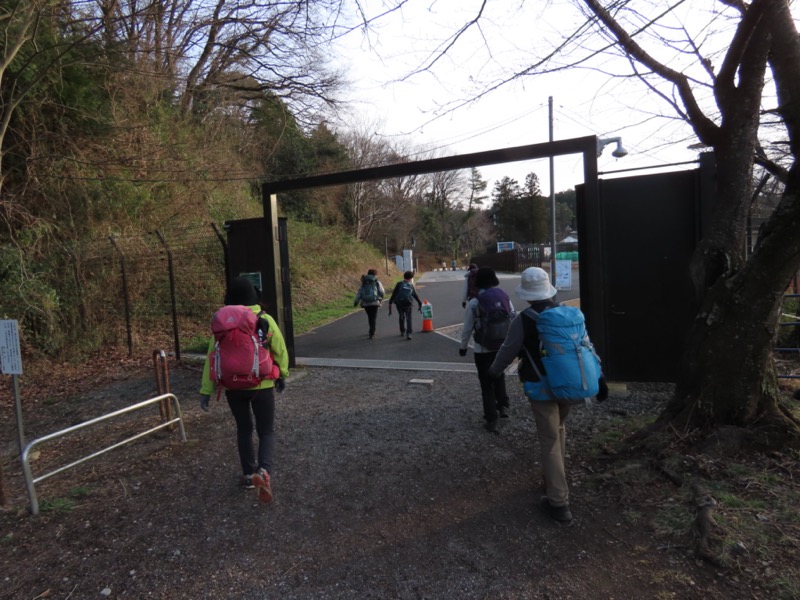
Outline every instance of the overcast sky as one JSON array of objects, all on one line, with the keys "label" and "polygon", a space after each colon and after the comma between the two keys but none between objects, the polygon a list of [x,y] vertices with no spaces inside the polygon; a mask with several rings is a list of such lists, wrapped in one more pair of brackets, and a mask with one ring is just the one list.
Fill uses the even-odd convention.
[{"label": "overcast sky", "polygon": [[[447,43],[447,38],[477,14],[481,0],[409,0],[402,10],[379,20],[368,36],[356,31],[340,40],[343,66],[351,83],[345,98],[355,106],[348,123],[370,124],[376,135],[392,140],[404,140],[421,147],[436,148],[440,155],[462,154],[549,141],[548,98],[552,96],[554,140],[596,135],[601,138],[621,136],[629,155],[619,160],[611,156],[614,145],[608,146],[599,160],[600,171],[645,167],[696,160],[697,152],[686,147],[695,141],[687,127],[674,121],[656,120],[635,109],[658,110],[653,98],[643,89],[637,92],[597,71],[573,69],[552,75],[532,77],[506,85],[475,102],[464,104],[471,96],[474,85],[498,80],[531,61],[532,52],[556,43],[559,31],[565,31],[582,18],[566,0],[547,2],[487,2],[480,28],[473,28],[430,69],[408,76]],[[536,172],[545,195],[549,192],[549,160],[545,159],[480,168],[491,189],[495,180],[507,174],[523,184],[526,173]],[[560,191],[582,182],[582,162],[577,155],[555,159],[555,190]],[[368,7],[379,13],[378,2]]]}]

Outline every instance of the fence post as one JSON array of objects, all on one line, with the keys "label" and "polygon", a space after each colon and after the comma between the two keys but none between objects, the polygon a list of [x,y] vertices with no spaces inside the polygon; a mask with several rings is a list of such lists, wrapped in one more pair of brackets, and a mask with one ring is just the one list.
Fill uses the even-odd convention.
[{"label": "fence post", "polygon": [[[163,350],[153,350],[153,357],[154,370],[157,392],[159,396],[165,395],[170,393],[169,378],[166,354]],[[171,404],[166,397],[159,405],[162,421],[168,421],[172,420],[172,413]]]},{"label": "fence post", "polygon": [[109,239],[113,247],[119,252],[121,259],[121,272],[122,280],[125,311],[126,329],[127,333],[128,355],[132,357],[132,333],[131,316],[129,292],[127,281],[126,258],[124,254],[113,236],[109,236]]},{"label": "fence post", "polygon": [[85,297],[83,293],[79,271],[79,261],[76,253],[73,248],[67,247],[66,250],[72,260],[73,274],[75,280],[78,302],[78,308],[81,330],[86,331],[86,319],[87,313]]},{"label": "fence post", "polygon": [[167,254],[171,304],[173,327],[176,360],[180,362],[180,345],[176,298],[174,272],[173,256],[170,248],[166,240],[159,230],[154,231],[164,246]]}]

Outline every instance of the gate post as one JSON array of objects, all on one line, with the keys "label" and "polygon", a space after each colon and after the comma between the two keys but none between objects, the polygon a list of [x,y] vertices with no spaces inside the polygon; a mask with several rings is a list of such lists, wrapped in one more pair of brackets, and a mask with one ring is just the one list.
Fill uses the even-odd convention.
[{"label": "gate post", "polygon": [[167,254],[171,305],[173,329],[176,360],[180,362],[180,343],[178,322],[177,315],[177,308],[175,287],[174,268],[172,252],[166,240],[159,230],[154,231],[164,246]]}]

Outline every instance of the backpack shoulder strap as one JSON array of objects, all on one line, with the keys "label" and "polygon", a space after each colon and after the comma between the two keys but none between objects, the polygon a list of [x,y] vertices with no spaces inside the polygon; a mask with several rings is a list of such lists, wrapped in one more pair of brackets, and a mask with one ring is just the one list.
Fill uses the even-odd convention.
[{"label": "backpack shoulder strap", "polygon": [[[530,306],[523,311],[522,310],[522,314],[527,316],[536,322],[541,314],[541,313],[534,310],[533,307]],[[545,308],[544,310],[551,310],[549,309],[565,306],[558,302],[556,306],[554,306]]]},{"label": "backpack shoulder strap", "polygon": [[[537,375],[540,381],[544,380],[544,374],[539,368],[536,362],[527,347],[526,342],[528,340],[523,340],[522,349],[524,352],[529,363]],[[531,307],[530,306],[522,312],[523,317],[527,317],[533,321],[535,326],[538,321],[540,314]],[[523,323],[523,329],[524,327],[524,321]]]},{"label": "backpack shoulder strap", "polygon": [[526,316],[531,319],[535,322],[538,321],[539,313],[529,306],[529,307],[522,311],[522,315]]},{"label": "backpack shoulder strap", "polygon": [[257,325],[257,329],[259,329],[263,332],[264,338],[264,347],[267,347],[269,343],[269,335],[270,326],[269,322],[267,318],[267,313],[262,309],[257,314],[258,320]]},{"label": "backpack shoulder strap", "polygon": [[[467,301],[472,304],[471,308],[473,317],[473,331],[481,328],[481,305],[478,295]],[[471,300],[475,300],[474,304]]]}]

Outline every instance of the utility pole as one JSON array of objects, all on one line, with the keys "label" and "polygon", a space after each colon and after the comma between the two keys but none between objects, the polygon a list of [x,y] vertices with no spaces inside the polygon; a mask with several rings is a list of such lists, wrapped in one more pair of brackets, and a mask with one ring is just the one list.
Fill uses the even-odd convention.
[{"label": "utility pole", "polygon": [[385,254],[386,268],[385,266],[387,277],[389,274],[389,270],[388,249],[388,234],[384,234],[385,250]]},{"label": "utility pole", "polygon": [[[556,276],[556,209],[554,178],[554,157],[550,154],[549,161],[550,197],[551,219],[551,242],[550,273],[551,281],[555,286]],[[553,98],[551,95],[548,100],[549,112],[549,142],[554,142],[553,111]]]}]

